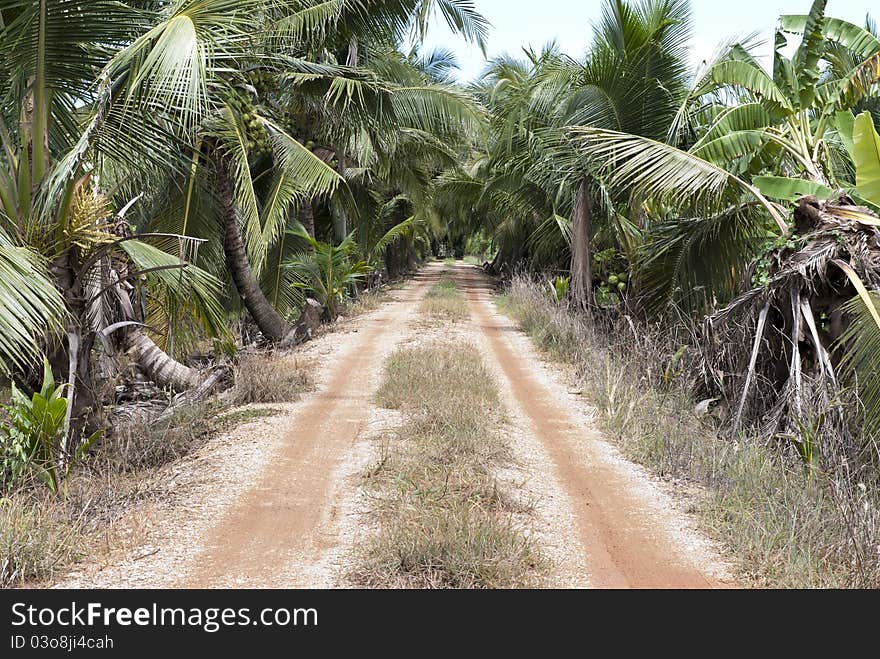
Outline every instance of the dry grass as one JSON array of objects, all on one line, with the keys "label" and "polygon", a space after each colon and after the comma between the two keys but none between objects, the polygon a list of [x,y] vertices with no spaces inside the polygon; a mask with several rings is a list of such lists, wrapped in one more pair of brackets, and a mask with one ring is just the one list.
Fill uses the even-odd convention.
[{"label": "dry grass", "polygon": [[277,353],[261,353],[242,356],[235,370],[235,385],[230,394],[230,402],[234,405],[244,405],[254,403],[272,403],[297,401],[302,393],[314,389],[314,383],[309,368],[296,357]]},{"label": "dry grass", "polygon": [[515,278],[499,304],[551,358],[576,366],[581,389],[599,411],[598,419],[604,431],[619,444],[626,455],[664,477],[703,486],[696,508],[707,532],[724,542],[746,581],[778,587],[880,587],[880,503],[876,475],[842,473],[806,475],[797,456],[762,437],[742,435],[737,440],[719,436],[717,418],[695,415],[691,384],[673,359],[681,344],[673,336],[640,327],[636,330],[623,320],[615,326],[599,328],[590,319],[572,313],[548,299],[541,287],[524,278]]},{"label": "dry grass", "polygon": [[245,410],[225,412],[221,405],[204,403],[180,408],[169,419],[159,422],[139,418],[118,424],[111,433],[101,438],[86,461],[74,468],[60,496],[53,496],[38,483],[25,483],[0,499],[0,587],[20,586],[30,582],[50,582],[58,572],[80,559],[97,560],[132,539],[117,537],[115,527],[121,519],[129,517],[138,506],[158,496],[167,496],[157,470],[207,443],[212,437],[254,417],[274,413],[278,410]]},{"label": "dry grass", "polygon": [[498,429],[503,420],[498,391],[474,346],[437,341],[423,346],[399,350],[389,358],[378,396],[381,405],[402,411],[404,422],[389,442],[380,462],[365,476],[380,528],[368,545],[351,577],[359,585],[373,587],[445,588],[497,588],[539,586],[546,565],[538,547],[522,531],[522,521],[531,507],[509,496],[493,477],[494,470],[509,460],[510,450]]},{"label": "dry grass", "polygon": [[421,306],[421,311],[433,320],[454,321],[466,319],[469,314],[467,302],[452,279],[444,277],[427,291]]},{"label": "dry grass", "polygon": [[72,519],[63,501],[37,491],[10,493],[0,500],[0,587],[9,587],[21,584],[30,579],[49,580],[62,568],[81,556],[85,535],[85,526],[81,517],[77,516]]},{"label": "dry grass", "polygon": [[352,318],[374,310],[378,308],[388,300],[389,292],[396,285],[386,284],[380,287],[373,288],[367,291],[360,292],[356,298],[346,298],[342,305],[339,315],[345,318]]},{"label": "dry grass", "polygon": [[166,419],[135,418],[116,422],[111,432],[99,440],[86,462],[74,469],[66,483],[63,496],[52,496],[37,484],[26,484],[0,498],[0,587],[17,586],[35,581],[48,582],[62,569],[83,558],[94,561],[133,539],[116,537],[114,529],[119,520],[130,517],[140,504],[168,493],[157,478],[160,468],[198,449],[217,435],[255,418],[277,413],[276,409],[230,409],[229,404],[263,403],[296,400],[302,392],[314,386],[308,370],[293,357],[274,355],[248,355],[240,362],[236,372],[236,384],[226,401],[215,400],[179,407]]},{"label": "dry grass", "polygon": [[208,402],[201,402],[179,407],[167,419],[134,418],[124,423],[118,423],[110,433],[100,440],[89,459],[90,470],[102,473],[129,473],[160,467],[196,450],[216,436],[252,419],[278,413],[278,409],[258,409],[230,410],[227,405],[216,400]]}]

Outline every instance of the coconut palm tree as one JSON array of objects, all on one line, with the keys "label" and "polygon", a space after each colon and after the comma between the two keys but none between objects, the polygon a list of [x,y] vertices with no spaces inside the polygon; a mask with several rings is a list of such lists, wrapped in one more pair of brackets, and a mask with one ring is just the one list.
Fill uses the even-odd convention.
[{"label": "coconut palm tree", "polygon": [[[664,140],[593,126],[578,126],[568,129],[575,142],[600,167],[610,188],[651,200],[654,218],[673,212],[671,222],[657,222],[646,253],[644,272],[650,306],[666,301],[677,291],[686,293],[701,288],[704,293],[691,300],[696,306],[733,290],[758,247],[770,234],[783,235],[788,231],[785,209],[778,204],[805,194],[828,198],[837,187],[849,188],[845,152],[839,134],[840,123],[852,122],[850,108],[876,91],[880,42],[869,32],[857,26],[824,16],[825,1],[815,0],[809,15],[783,17],[778,34],[772,74],[765,71],[742,44],[734,44],[721,60],[705,69],[684,101]],[[821,73],[823,57],[830,46],[849,52],[855,64],[844,71],[826,68],[824,79]],[[780,50],[786,45],[785,32],[802,34],[802,40],[792,59],[784,57]],[[697,139],[682,140],[697,120],[705,123]],[[719,256],[710,265],[701,256],[708,250],[716,250]]]},{"label": "coconut palm tree", "polygon": [[[571,251],[571,298],[580,305],[592,304],[592,244],[598,232],[594,224],[614,235],[616,241],[629,251],[640,229],[622,212],[588,157],[566,139],[563,128],[574,123],[630,132],[656,139],[664,138],[686,92],[686,44],[690,34],[690,14],[686,1],[659,0],[631,3],[618,0],[606,3],[589,50],[581,61],[564,56],[552,44],[539,53],[526,51],[526,61],[500,57],[487,70],[480,93],[484,103],[493,110],[487,168],[491,173],[478,198],[482,206],[497,205],[500,222],[496,228],[503,242],[547,254]],[[522,258],[523,253],[502,244],[498,257]],[[469,187],[466,177],[448,183],[459,188]]]},{"label": "coconut palm tree", "polygon": [[[293,328],[285,317],[295,302],[281,264],[299,246],[284,239],[298,206],[313,226],[316,206],[323,202],[339,218],[356,219],[358,209],[351,189],[364,181],[372,183],[377,172],[370,170],[417,133],[438,143],[445,131],[477,115],[468,98],[453,87],[419,79],[416,84],[388,78],[389,49],[393,54],[403,34],[420,33],[429,10],[438,9],[462,32],[480,41],[486,25],[469,3],[447,0],[435,3],[409,2],[320,3],[314,2],[270,3],[258,14],[252,37],[212,85],[218,108],[200,127],[201,145],[186,184],[173,187],[165,206],[185,211],[163,213],[162,229],[216,240],[221,231],[225,265],[247,310],[268,340],[279,341]],[[354,46],[358,53],[357,63],[343,55]]]},{"label": "coconut palm tree", "polygon": [[[877,310],[867,288],[876,286],[876,273],[861,247],[865,237],[857,230],[851,242],[834,238],[842,223],[853,222],[854,229],[877,224],[874,202],[858,188],[866,176],[853,177],[853,108],[877,93],[880,80],[880,42],[868,29],[824,16],[825,1],[815,0],[808,15],[781,17],[772,72],[765,71],[741,44],[733,46],[722,61],[706,68],[683,105],[665,142],[618,131],[582,126],[568,129],[574,140],[603,170],[610,187],[645,198],[655,223],[642,253],[641,276],[646,285],[646,307],[656,309],[672,297],[709,311],[744,288],[748,289],[709,318],[715,329],[738,313],[746,315],[740,324],[757,328],[734,427],[739,423],[764,336],[785,337],[768,360],[780,397],[769,417],[797,436],[805,398],[822,399],[836,383],[834,371],[858,350],[857,368],[864,373],[872,341],[860,341],[851,331],[829,356],[825,344],[841,338],[842,301],[851,296],[868,311],[861,317],[872,322]],[[791,59],[782,55],[787,33],[801,35],[800,44]],[[672,144],[697,117],[705,121],[705,128],[691,132],[695,139]],[[868,401],[876,401],[876,380],[862,379]],[[784,204],[800,199],[791,226]],[[814,391],[807,393],[804,374],[809,374]],[[869,326],[875,336],[877,325],[861,322],[862,331]],[[859,122],[872,122],[866,113]]]},{"label": "coconut palm tree", "polygon": [[[45,315],[63,324],[63,339],[55,340],[49,331],[29,348],[48,350],[55,371],[68,373],[68,410],[74,429],[82,425],[93,406],[91,351],[97,342],[108,360],[124,349],[157,382],[177,387],[189,387],[200,380],[198,373],[171,359],[143,331],[143,302],[192,309],[215,335],[223,334],[219,303],[220,282],[190,262],[196,243],[179,236],[157,236],[141,232],[127,221],[126,212],[144,196],[131,191],[164,179],[163,170],[174,166],[179,145],[201,109],[204,59],[174,46],[187,42],[187,27],[197,27],[188,14],[228,29],[238,27],[234,18],[222,12],[232,4],[177,3],[173,8],[157,3],[135,9],[120,3],[61,2],[45,0],[38,2],[0,2],[3,96],[0,100],[2,216],[6,234],[17,247],[22,268],[28,250],[41,256],[40,281],[34,283],[34,315],[46,301],[39,293],[51,283],[64,303],[65,314]],[[30,332],[53,329],[44,322]],[[166,251],[171,242],[178,254]]]}]

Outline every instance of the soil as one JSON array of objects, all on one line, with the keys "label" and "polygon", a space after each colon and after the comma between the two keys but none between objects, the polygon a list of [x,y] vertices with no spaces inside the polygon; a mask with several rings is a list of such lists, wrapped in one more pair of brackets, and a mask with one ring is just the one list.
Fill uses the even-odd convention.
[{"label": "soil", "polygon": [[385,359],[396,346],[418,340],[426,327],[418,306],[427,289],[444,273],[454,278],[468,300],[470,319],[458,322],[455,333],[478,347],[502,392],[509,420],[505,429],[514,451],[513,466],[497,477],[535,504],[528,525],[554,566],[546,584],[555,587],[707,588],[733,585],[718,549],[695,530],[695,524],[659,481],[623,458],[596,428],[591,407],[579,396],[569,392],[567,373],[543,361],[512,321],[495,311],[492,282],[476,267],[435,263],[429,265],[379,309],[349,320],[296,351],[314,364],[318,389],[292,404],[264,406],[283,410],[279,415],[248,422],[158,474],[168,495],[132,514],[132,541],[104,562],[83,564],[55,585],[62,587],[346,587],[351,560],[370,529],[369,503],[360,485],[360,476],[379,455],[382,431],[396,425],[396,412],[378,408],[374,400]]}]

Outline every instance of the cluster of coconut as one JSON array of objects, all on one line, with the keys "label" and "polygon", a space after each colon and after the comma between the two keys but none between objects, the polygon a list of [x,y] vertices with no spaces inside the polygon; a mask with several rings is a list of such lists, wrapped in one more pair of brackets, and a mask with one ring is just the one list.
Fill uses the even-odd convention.
[{"label": "cluster of coconut", "polygon": [[610,289],[615,289],[621,293],[625,291],[627,287],[627,281],[628,277],[626,272],[622,272],[618,273],[613,273],[608,276],[606,281]]},{"label": "cluster of coconut", "polygon": [[235,92],[229,99],[228,103],[239,119],[239,125],[244,127],[247,148],[250,155],[254,157],[263,157],[271,154],[271,147],[267,130],[257,116],[256,111],[249,95],[242,92]]}]

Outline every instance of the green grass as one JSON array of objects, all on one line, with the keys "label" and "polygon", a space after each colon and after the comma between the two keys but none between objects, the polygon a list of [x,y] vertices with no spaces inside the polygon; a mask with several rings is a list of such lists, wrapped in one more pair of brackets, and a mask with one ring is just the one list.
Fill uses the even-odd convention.
[{"label": "green grass", "polygon": [[699,484],[703,489],[695,508],[706,531],[725,544],[745,583],[777,587],[880,587],[880,502],[875,487],[844,475],[806,477],[800,461],[760,436],[743,436],[735,440],[718,436],[716,419],[694,415],[695,402],[687,382],[667,368],[679,346],[668,334],[654,334],[642,327],[637,337],[627,323],[606,330],[550,301],[541,287],[523,278],[514,278],[507,293],[499,299],[499,308],[511,316],[552,359],[575,366],[581,390],[598,411],[597,420],[607,436],[617,442],[626,456],[662,476]]},{"label": "green grass", "polygon": [[507,494],[497,483],[493,471],[510,459],[510,450],[499,431],[503,418],[498,392],[476,349],[471,345],[438,341],[419,347],[402,349],[390,355],[377,398],[382,406],[400,410],[405,421],[390,438],[381,458],[364,479],[380,528],[364,548],[351,577],[356,584],[368,587],[449,588],[499,588],[539,586],[547,564],[538,547],[517,525],[514,517],[529,513],[530,507]]}]

